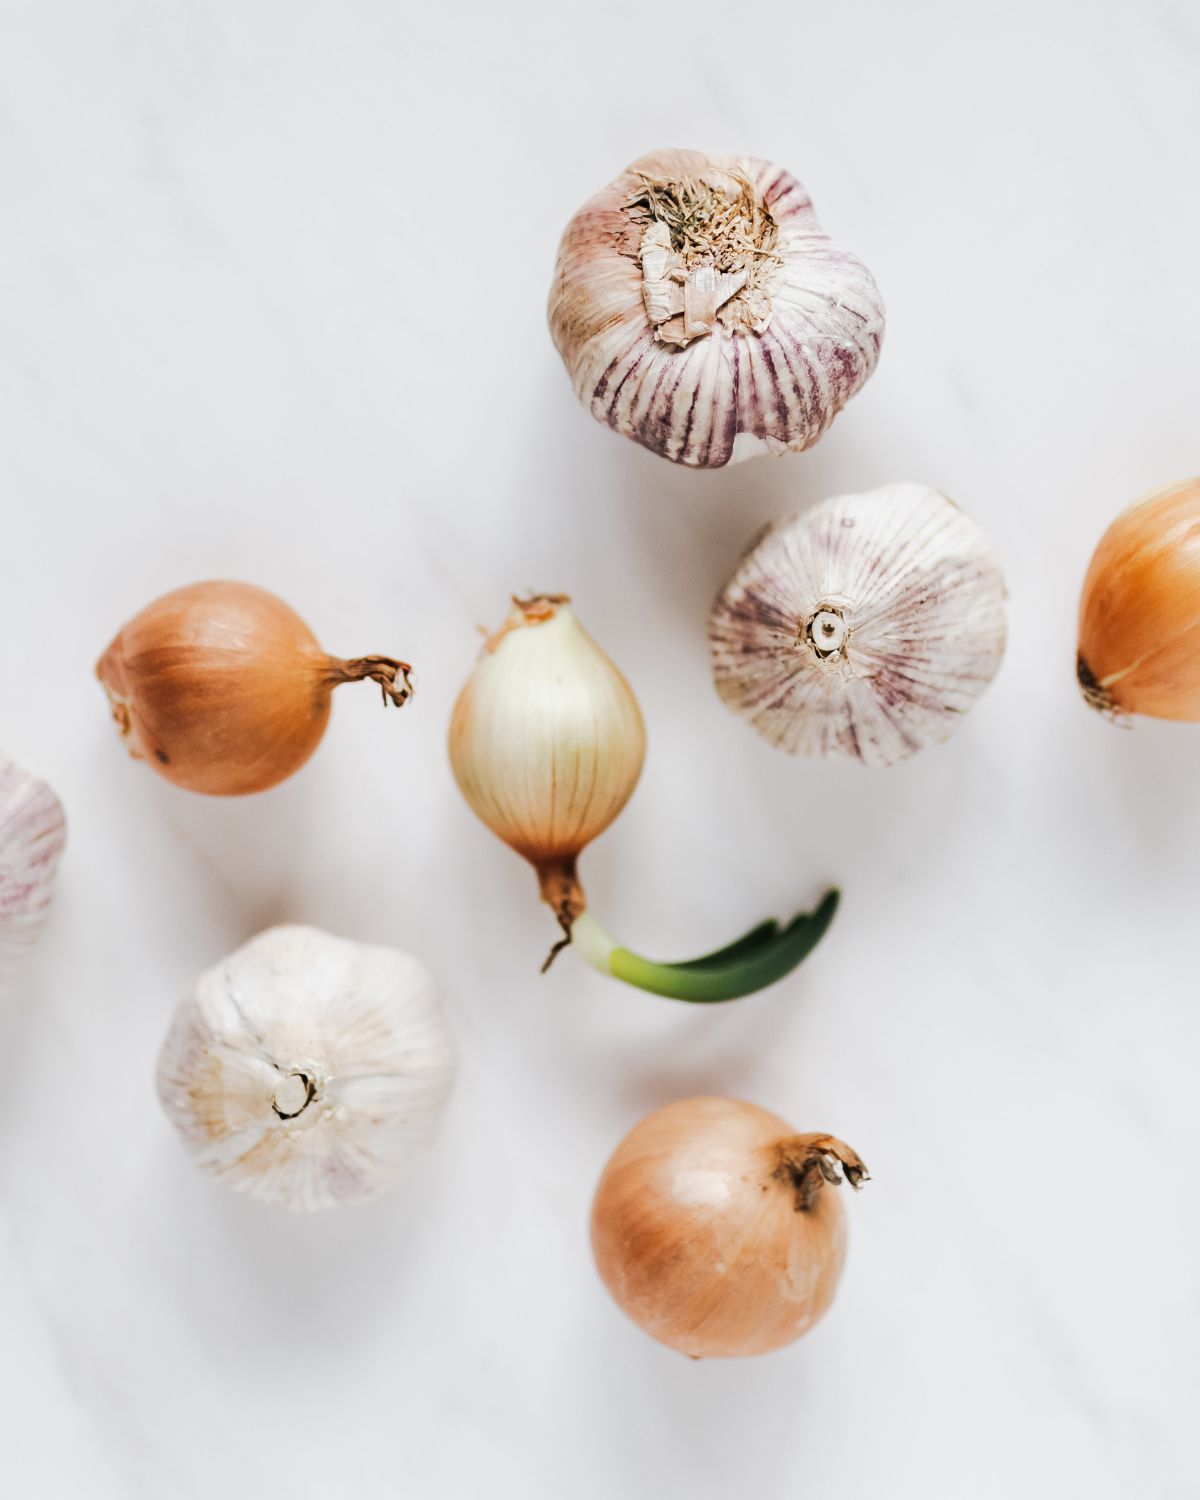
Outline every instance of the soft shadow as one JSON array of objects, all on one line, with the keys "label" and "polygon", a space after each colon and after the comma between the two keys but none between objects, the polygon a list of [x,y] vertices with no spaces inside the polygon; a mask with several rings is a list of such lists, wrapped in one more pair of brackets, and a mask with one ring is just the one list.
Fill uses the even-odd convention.
[{"label": "soft shadow", "polygon": [[1113,723],[1081,707],[1070,724],[1068,749],[1078,752],[1056,756],[1053,762],[1063,797],[1078,804],[1082,823],[1118,844],[1140,850],[1147,862],[1165,869],[1179,862],[1187,874],[1193,870],[1195,836],[1200,824],[1200,797],[1196,790],[1196,769],[1200,754],[1200,727],[1141,718]]},{"label": "soft shadow", "polygon": [[119,757],[108,744],[98,747],[88,806],[97,809],[92,837],[105,843],[125,867],[172,873],[177,909],[187,913],[188,933],[206,933],[213,957],[238,946],[264,927],[293,919],[316,837],[318,769],[310,765],[276,788],[244,798],[208,797],[170,785],[143,764]]},{"label": "soft shadow", "polygon": [[160,1241],[154,1260],[196,1338],[212,1346],[220,1360],[241,1360],[249,1349],[265,1369],[278,1364],[295,1368],[341,1349],[353,1349],[389,1322],[390,1310],[421,1277],[407,1274],[425,1252],[424,1232],[437,1216],[429,1201],[439,1192],[440,1148],[421,1161],[393,1190],[374,1203],[298,1216],[242,1197],[188,1167],[174,1142],[165,1140],[153,1163],[144,1233]]},{"label": "soft shadow", "polygon": [[[583,1349],[588,1377],[587,1401],[597,1430],[610,1432],[651,1431],[656,1434],[661,1471],[652,1477],[662,1484],[669,1481],[671,1493],[686,1493],[696,1485],[698,1493],[728,1495],[776,1495],[782,1444],[791,1447],[824,1440],[828,1434],[804,1430],[805,1395],[817,1373],[822,1330],[812,1332],[802,1346],[748,1359],[695,1361],[654,1343],[633,1327],[615,1307],[597,1305],[607,1294],[599,1290],[580,1307],[578,1335],[566,1344],[575,1356]],[[590,1452],[597,1492],[616,1495],[629,1492],[629,1454],[618,1444],[598,1444]],[[560,1372],[565,1385],[575,1380],[571,1370]]]}]

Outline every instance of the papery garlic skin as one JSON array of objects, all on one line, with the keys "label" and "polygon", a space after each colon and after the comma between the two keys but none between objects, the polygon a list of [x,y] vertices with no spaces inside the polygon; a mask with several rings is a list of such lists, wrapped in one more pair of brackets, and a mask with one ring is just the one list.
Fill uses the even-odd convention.
[{"label": "papery garlic skin", "polygon": [[305,1212],[370,1201],[389,1189],[430,1142],[452,1085],[457,1061],[453,1037],[429,973],[415,959],[397,950],[353,943],[304,925],[265,930],[199,979],[191,996],[178,1007],[159,1059],[157,1081],[160,1101],[196,1163],[239,1192],[292,1211]]},{"label": "papery garlic skin", "polygon": [[[782,168],[756,158],[711,156],[697,151],[665,150],[641,158],[585,204],[570,222],[560,244],[548,310],[551,332],[580,399],[598,420],[676,463],[715,468],[759,452],[801,451],[813,445],[876,365],[884,329],[885,311],[874,280],[859,259],[837,247],[820,227],[806,189]],[[721,219],[727,228],[687,235],[654,216],[696,207],[710,225]]]},{"label": "papery garlic skin", "polygon": [[1192,478],[1153,493],[1128,508],[1105,532],[1089,565],[1080,603],[1077,679],[1088,704],[1116,719],[1129,713],[1176,721],[1200,721],[1200,478]]},{"label": "papery garlic skin", "polygon": [[516,602],[503,627],[490,640],[453,708],[448,750],[456,780],[470,806],[488,827],[537,868],[545,886],[564,876],[572,882],[574,858],[614,821],[636,787],[645,754],[645,728],[639,705],[626,679],[580,624],[565,596],[540,596]]},{"label": "papery garlic skin", "polygon": [[834,1188],[842,1169],[855,1187],[868,1175],[862,1161],[844,1143],[826,1135],[798,1135],[782,1118],[752,1104],[720,1097],[698,1097],[673,1103],[648,1115],[624,1138],[604,1169],[593,1203],[590,1235],[597,1269],[619,1307],[650,1336],[692,1358],[732,1358],[767,1353],[799,1339],[825,1314],[833,1299],[845,1261],[847,1233],[841,1196]]},{"label": "papery garlic skin", "polygon": [[795,754],[844,757],[872,765],[890,765],[948,737],[994,677],[1003,657],[1006,635],[1004,582],[995,549],[981,529],[944,495],[918,483],[893,483],[864,494],[837,496],[768,528],[741,563],[713,607],[708,628],[714,682],[722,699],[771,743]]},{"label": "papery garlic skin", "polygon": [[62,806],[52,789],[42,780],[24,771],[0,754],[0,992],[7,988],[26,953],[33,947],[45,923],[53,897],[58,866],[66,841],[66,824]]}]

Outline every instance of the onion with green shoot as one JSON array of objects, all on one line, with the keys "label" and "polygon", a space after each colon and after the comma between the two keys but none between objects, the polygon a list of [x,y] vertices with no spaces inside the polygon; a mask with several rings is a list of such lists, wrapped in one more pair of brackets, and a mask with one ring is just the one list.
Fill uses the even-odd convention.
[{"label": "onion with green shoot", "polygon": [[461,791],[479,818],[535,868],[543,901],[551,908],[562,932],[543,968],[567,945],[598,971],[656,994],[691,1002],[720,1002],[749,994],[782,979],[808,955],[828,929],[840,897],[830,889],[815,909],[782,926],[770,919],[725,948],[688,962],[656,963],[630,951],[610,936],[591,911],[578,875],[578,856],[618,816],[637,784],[645,754],[645,728],[639,705],[625,677],[578,622],[566,596],[545,594],[516,600],[503,626],[491,637],[454,707],[449,738],[450,760]]}]

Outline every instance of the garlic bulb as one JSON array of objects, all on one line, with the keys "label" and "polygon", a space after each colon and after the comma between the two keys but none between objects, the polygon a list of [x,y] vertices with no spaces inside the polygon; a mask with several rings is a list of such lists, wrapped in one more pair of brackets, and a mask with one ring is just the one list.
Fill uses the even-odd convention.
[{"label": "garlic bulb", "polygon": [[884,309],[873,279],[861,261],[836,247],[819,226],[807,191],[794,177],[771,163],[749,157],[720,157],[689,150],[664,150],[642,157],[588,202],[569,223],[560,245],[548,309],[551,332],[580,399],[597,419],[674,462],[714,468],[759,452],[801,451],[815,442],[876,365],[884,328]]},{"label": "garlic bulb", "polygon": [[948,737],[997,672],[1005,646],[1004,585],[994,548],[981,529],[944,495],[916,483],[894,483],[864,494],[835,497],[768,528],[743,560],[713,607],[709,630],[713,675],[720,697],[772,744],[797,754],[839,756],[887,766]]},{"label": "garlic bulb", "polygon": [[416,960],[397,950],[355,944],[307,926],[267,929],[202,976],[176,1012],[158,1063],[158,1096],[196,1163],[235,1190],[294,1211],[311,1211],[373,1199],[388,1189],[431,1139],[456,1072],[454,1042],[430,976]]},{"label": "garlic bulb", "polygon": [[582,850],[609,826],[627,802],[640,776],[645,750],[645,730],[640,708],[625,678],[579,623],[565,595],[518,598],[500,630],[492,637],[454,707],[449,742],[451,764],[462,794],[482,821],[536,868],[544,898],[567,925],[583,906],[574,864]]},{"label": "garlic bulb", "polygon": [[25,953],[33,946],[45,922],[53,896],[58,864],[67,839],[63,807],[49,786],[0,755],[0,991],[8,985]]},{"label": "garlic bulb", "polygon": [[1154,493],[1126,510],[1107,530],[1096,549],[1084,585],[1080,609],[1077,678],[1087,703],[1114,718],[1132,713],[1178,721],[1200,721],[1200,479],[1190,479]]},{"label": "garlic bulb", "polygon": [[647,1116],[626,1136],[608,1162],[596,1192],[592,1214],[592,1246],[599,1273],[619,1306],[649,1335],[692,1358],[748,1356],[778,1349],[805,1334],[829,1308],[846,1258],[846,1227],[840,1195],[829,1188],[840,1181],[840,1171],[856,1189],[868,1174],[859,1156],[842,1142],[826,1134],[797,1134],[783,1119],[754,1105],[727,1098],[699,1097],[673,1103]]}]

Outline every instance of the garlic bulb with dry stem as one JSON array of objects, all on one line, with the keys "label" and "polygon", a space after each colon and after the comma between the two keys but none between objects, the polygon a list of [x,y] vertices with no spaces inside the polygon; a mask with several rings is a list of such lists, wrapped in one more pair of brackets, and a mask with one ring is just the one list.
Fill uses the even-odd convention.
[{"label": "garlic bulb with dry stem", "polygon": [[344,660],[326,655],[303,620],[277,597],[250,584],[208,581],[178,589],[155,600],[122,628],[97,664],[96,673],[106,690],[115,720],[132,756],[146,761],[166,779],[186,789],[216,795],[239,795],[265,790],[288,777],[307,761],[326,731],[332,690],[342,683],[370,679],[380,686],[385,704],[404,705],[413,693],[410,665],[383,655]]},{"label": "garlic bulb with dry stem", "polygon": [[502,629],[490,637],[480,660],[454,706],[448,749],[459,788],[482,821],[535,867],[543,900],[551,907],[563,933],[545,966],[568,944],[599,971],[658,994],[691,1001],[721,1001],[748,994],[784,976],[812,950],[829,925],[839,900],[831,890],[812,914],[802,914],[781,930],[774,921],[763,923],[739,941],[701,959],[673,964],[651,962],[617,944],[593,917],[578,878],[577,857],[618,815],[635,787],[644,758],[645,736],[640,708],[625,678],[579,623],[565,595],[542,595],[516,601]]},{"label": "garlic bulb with dry stem", "polygon": [[1077,677],[1086,702],[1113,717],[1138,714],[1169,720],[1200,721],[1200,478],[1192,478],[1152,494],[1125,511],[1102,537],[1087,573],[1080,607]]},{"label": "garlic bulb with dry stem", "polygon": [[841,1196],[833,1190],[842,1173],[855,1189],[868,1176],[864,1164],[852,1149],[828,1134],[798,1134],[781,1118],[753,1105],[721,1097],[698,1097],[677,1102],[648,1115],[623,1139],[606,1166],[595,1196],[590,1225],[597,1270],[619,1306],[649,1335],[692,1358],[733,1357],[765,1353],[793,1342],[816,1324],[833,1299],[845,1258],[846,1232]]},{"label": "garlic bulb with dry stem", "polygon": [[812,446],[875,367],[884,330],[884,309],[873,279],[859,260],[837,247],[819,227],[808,191],[782,168],[756,158],[711,156],[698,151],[663,150],[641,158],[583,206],[562,235],[549,303],[550,330],[580,399],[597,419],[674,462],[715,468],[757,452],[799,451]]},{"label": "garlic bulb with dry stem", "polygon": [[66,825],[62,806],[52,789],[42,780],[23,771],[0,754],[0,991],[7,987],[26,952],[34,945],[46,920],[54,892],[58,865],[66,842]]},{"label": "garlic bulb with dry stem", "polygon": [[387,1190],[430,1141],[451,1087],[456,1065],[453,1038],[430,976],[419,962],[399,950],[355,944],[307,926],[285,926],[263,932],[199,978],[192,995],[178,1007],[159,1059],[158,1090],[161,1102],[197,1164],[237,1191],[293,1211],[310,1211],[367,1201]]},{"label": "garlic bulb with dry stem", "polygon": [[994,548],[982,530],[945,496],[921,484],[893,483],[864,494],[834,497],[768,528],[742,561],[712,609],[709,630],[713,676],[720,697],[772,744],[797,754],[838,756],[887,766],[948,737],[997,672],[1005,647],[1004,583]]}]

